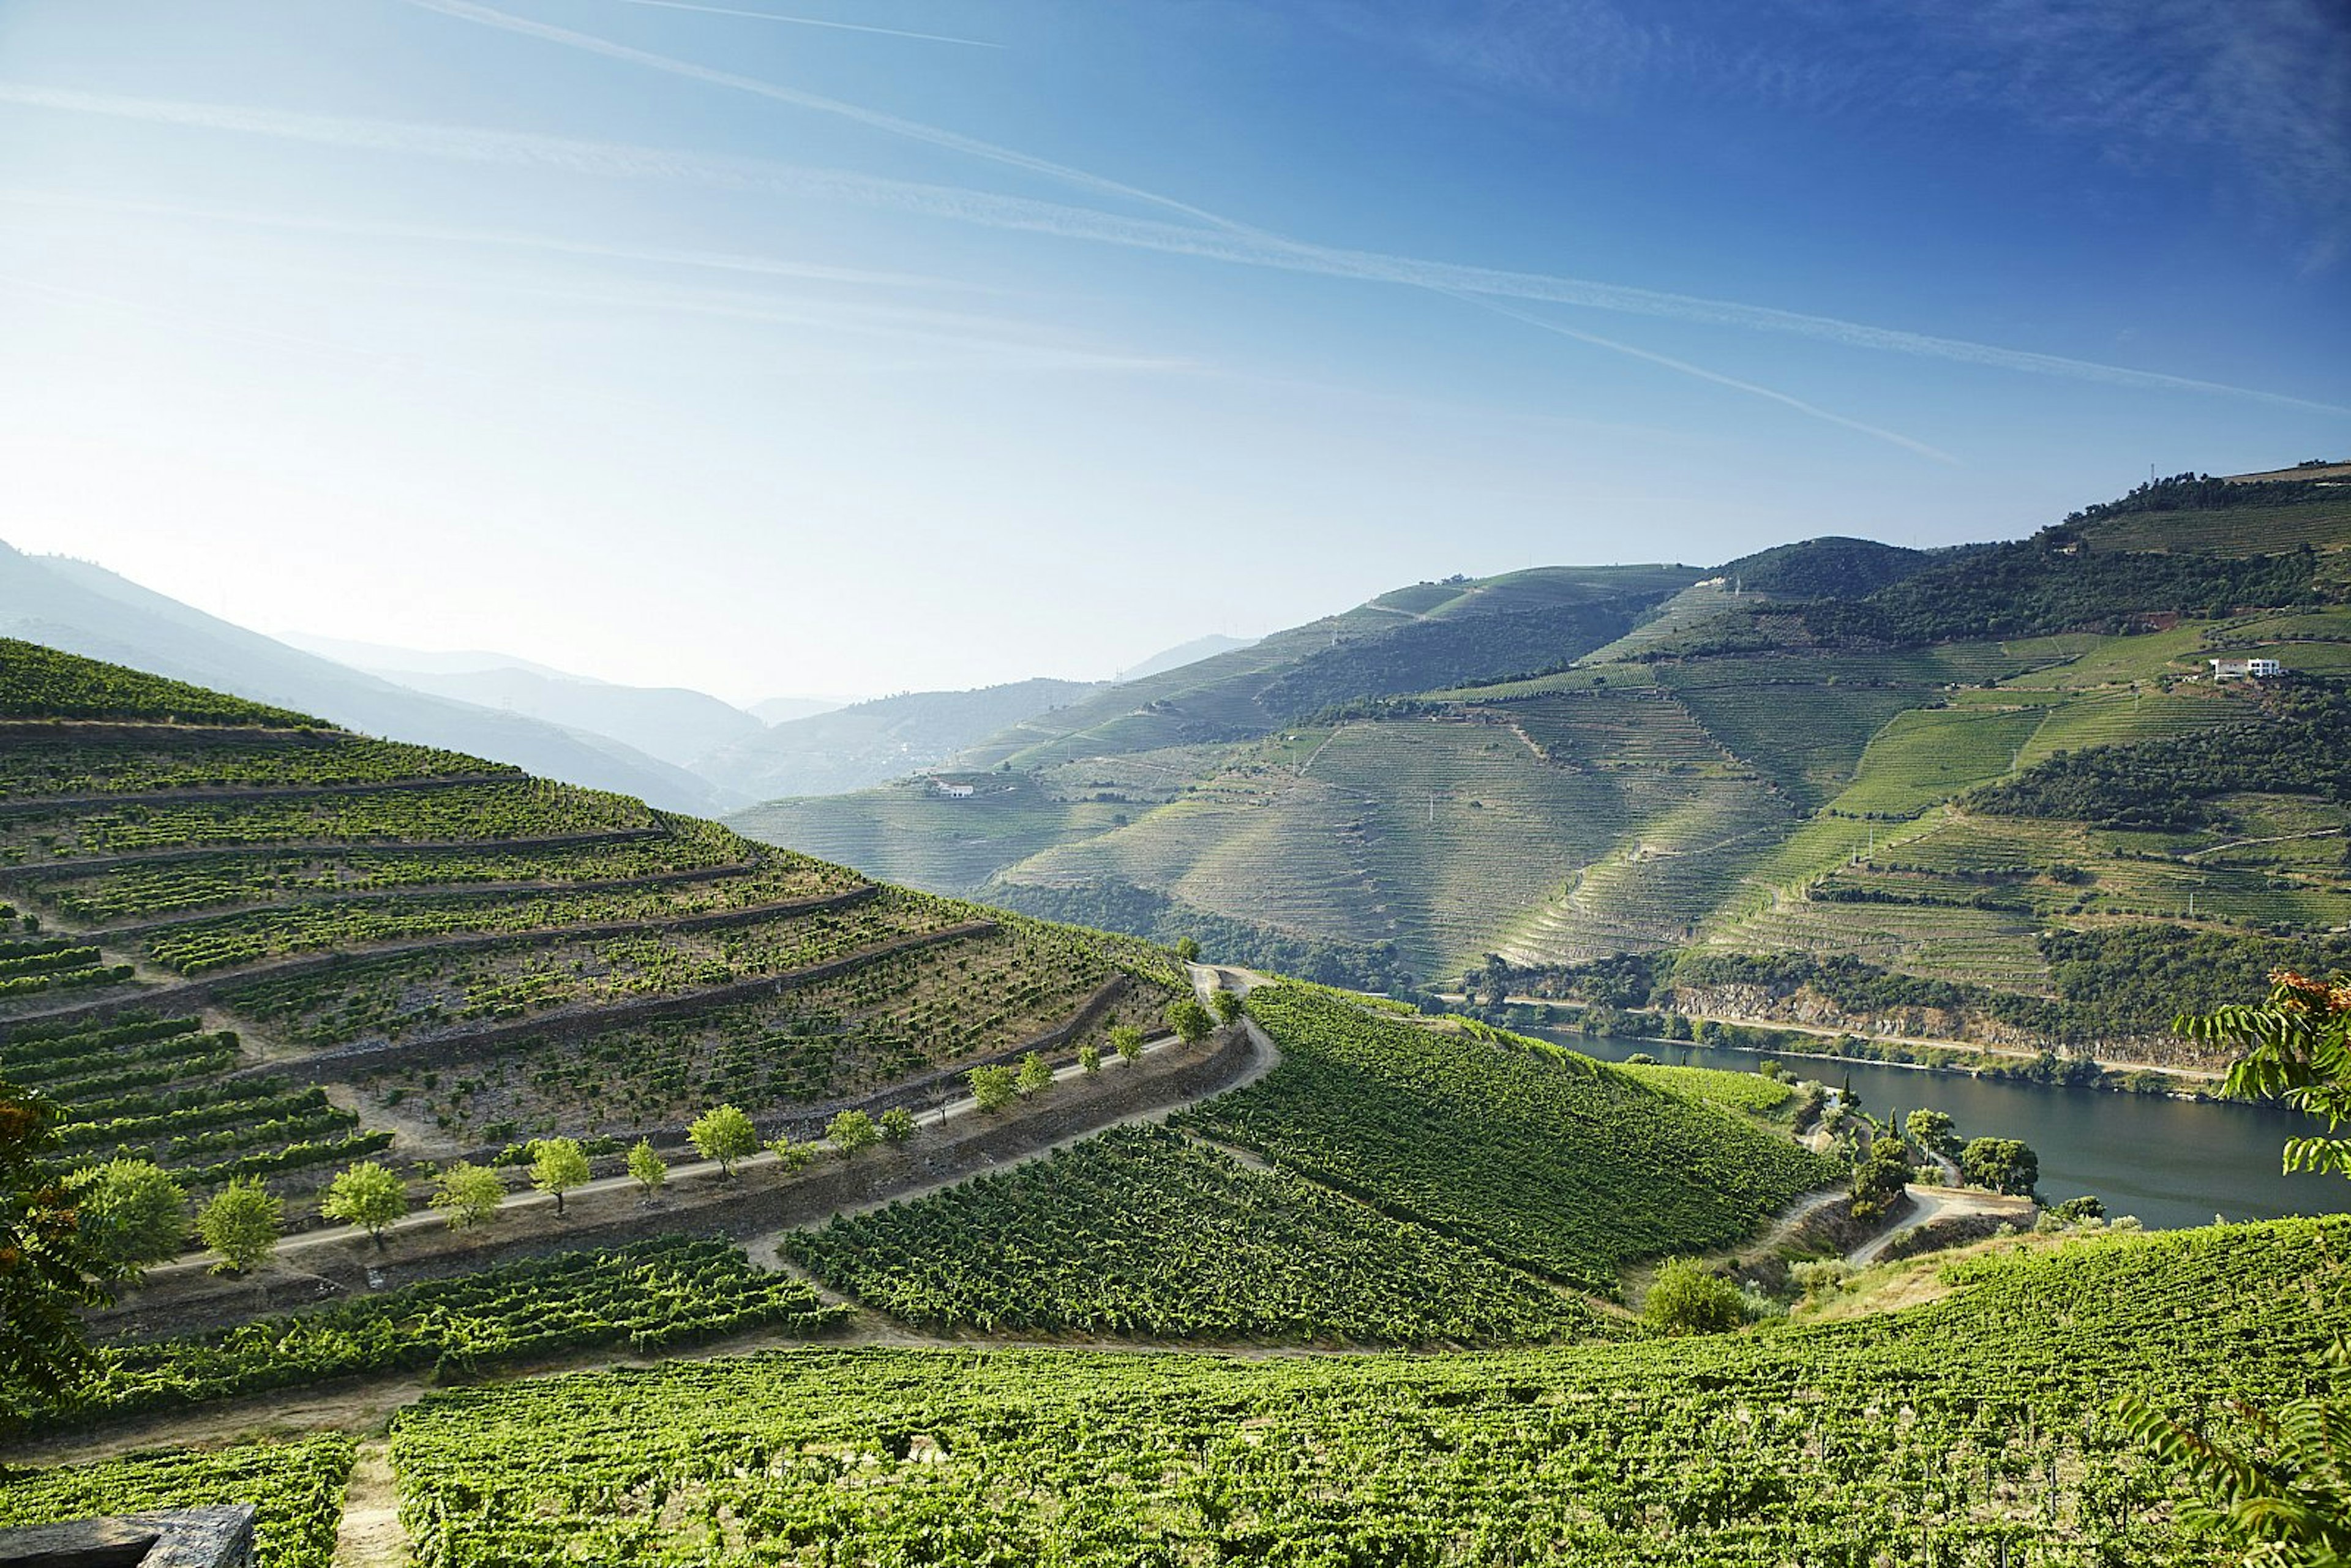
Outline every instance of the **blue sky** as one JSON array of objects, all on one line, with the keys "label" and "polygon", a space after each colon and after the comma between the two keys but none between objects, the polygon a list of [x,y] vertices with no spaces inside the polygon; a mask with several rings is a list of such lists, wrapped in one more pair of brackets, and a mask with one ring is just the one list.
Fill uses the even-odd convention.
[{"label": "blue sky", "polygon": [[2159,470],[2236,471],[2351,453],[2351,26],[2326,0],[1630,4],[1301,0],[1301,4],[555,0],[0,0],[0,539],[86,557],[245,623],[423,647],[495,647],[615,680],[697,685],[737,700],[1102,674],[1201,632],[1260,632],[1418,579],[1569,560],[1715,560],[1827,531],[1924,544],[2017,535]]}]

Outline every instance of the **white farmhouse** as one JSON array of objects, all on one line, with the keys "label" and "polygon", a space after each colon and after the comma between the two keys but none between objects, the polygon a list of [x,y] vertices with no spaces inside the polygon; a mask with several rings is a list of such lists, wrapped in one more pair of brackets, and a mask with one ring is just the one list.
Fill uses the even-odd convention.
[{"label": "white farmhouse", "polygon": [[2215,681],[2237,678],[2264,678],[2276,676],[2284,672],[2280,661],[2268,658],[2215,658],[2205,661],[2211,666]]},{"label": "white farmhouse", "polygon": [[975,795],[975,787],[968,783],[957,782],[934,778],[932,783],[935,792],[952,799],[966,799]]}]

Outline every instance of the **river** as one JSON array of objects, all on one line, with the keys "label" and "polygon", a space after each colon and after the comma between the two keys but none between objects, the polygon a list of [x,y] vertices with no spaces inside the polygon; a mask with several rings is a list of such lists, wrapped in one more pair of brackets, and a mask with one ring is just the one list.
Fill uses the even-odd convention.
[{"label": "river", "polygon": [[[2325,1124],[2282,1107],[2043,1087],[1876,1064],[1812,1060],[1792,1055],[1778,1058],[1792,1071],[1835,1087],[1847,1082],[1872,1115],[1928,1108],[1949,1113],[1962,1137],[1991,1135],[2022,1139],[2040,1155],[2042,1199],[2049,1203],[2094,1192],[2112,1216],[2135,1215],[2151,1229],[2304,1214],[2351,1212],[2351,1181],[2339,1176],[2282,1175],[2281,1146],[2287,1138],[2323,1133]],[[1536,1031],[1577,1051],[1615,1061],[1643,1052],[1662,1062],[1753,1071],[1761,1054],[1677,1042],[1589,1037],[1564,1030]]]}]

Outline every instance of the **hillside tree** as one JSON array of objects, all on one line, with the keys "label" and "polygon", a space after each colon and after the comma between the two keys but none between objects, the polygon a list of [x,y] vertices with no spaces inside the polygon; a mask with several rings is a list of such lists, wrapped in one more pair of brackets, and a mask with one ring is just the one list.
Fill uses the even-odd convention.
[{"label": "hillside tree", "polygon": [[587,1184],[591,1174],[588,1159],[577,1140],[568,1137],[560,1136],[535,1140],[532,1145],[531,1183],[535,1189],[553,1195],[559,1218],[565,1213],[565,1196],[569,1191]]},{"label": "hillside tree", "polygon": [[2014,1196],[2031,1197],[2034,1194],[2040,1172],[2037,1154],[2022,1142],[2014,1139],[1982,1137],[1970,1141],[1961,1150],[1959,1158],[1962,1177],[1968,1184]]},{"label": "hillside tree", "polygon": [[1017,1078],[1012,1069],[1000,1065],[984,1065],[970,1070],[967,1076],[974,1098],[979,1111],[991,1113],[1001,1109],[1011,1103],[1017,1094]]},{"label": "hillside tree", "polygon": [[68,1180],[80,1216],[78,1227],[110,1269],[126,1278],[136,1279],[146,1265],[176,1256],[189,1229],[185,1194],[172,1175],[147,1159],[118,1158],[74,1174]]},{"label": "hillside tree", "polygon": [[1196,1044],[1207,1039],[1215,1029],[1213,1017],[1196,998],[1186,997],[1170,1005],[1165,1013],[1165,1021],[1185,1045]]},{"label": "hillside tree", "polygon": [[879,1129],[883,1137],[892,1145],[902,1145],[911,1140],[915,1134],[917,1128],[916,1120],[912,1111],[904,1106],[894,1106],[884,1112],[879,1120]]},{"label": "hillside tree", "polygon": [[1737,1287],[1690,1259],[1670,1260],[1660,1267],[1643,1305],[1643,1322],[1656,1332],[1674,1336],[1720,1333],[1738,1328],[1744,1321],[1744,1305]]},{"label": "hillside tree", "polygon": [[1024,1099],[1050,1089],[1054,1082],[1052,1070],[1042,1054],[1032,1051],[1024,1056],[1020,1062],[1015,1081],[1016,1092]]},{"label": "hillside tree", "polygon": [[1109,1029],[1106,1039],[1122,1060],[1131,1063],[1140,1056],[1144,1041],[1143,1030],[1133,1024],[1121,1024]]},{"label": "hillside tree", "polygon": [[842,1160],[853,1159],[857,1155],[879,1142],[881,1134],[871,1116],[863,1110],[852,1108],[839,1113],[831,1121],[827,1129],[827,1137]]},{"label": "hillside tree", "polygon": [[1948,1155],[1954,1154],[1959,1146],[1953,1119],[1944,1112],[1929,1109],[1920,1109],[1908,1113],[1904,1123],[1904,1130],[1909,1141],[1928,1151]]},{"label": "hillside tree", "polygon": [[641,1138],[630,1150],[627,1156],[628,1174],[641,1185],[647,1198],[651,1199],[666,1183],[669,1169],[667,1162],[655,1151],[648,1139]]},{"label": "hillside tree", "polygon": [[1243,1000],[1239,994],[1229,990],[1219,989],[1211,993],[1210,1000],[1217,1020],[1221,1024],[1229,1026],[1238,1019],[1243,1010]]},{"label": "hillside tree", "polygon": [[709,1111],[690,1124],[688,1132],[689,1142],[704,1158],[720,1164],[723,1175],[732,1178],[735,1163],[758,1150],[761,1142],[748,1115],[732,1104],[723,1104]]},{"label": "hillside tree", "polygon": [[197,1219],[198,1234],[206,1246],[221,1254],[222,1261],[213,1266],[212,1273],[244,1273],[267,1260],[275,1252],[281,1234],[283,1206],[257,1176],[233,1180],[200,1210]]},{"label": "hillside tree", "polygon": [[384,1230],[407,1214],[410,1205],[405,1183],[393,1172],[375,1160],[355,1162],[333,1178],[319,1207],[323,1217],[366,1229],[380,1251],[385,1247]]},{"label": "hillside tree", "polygon": [[445,1213],[450,1229],[466,1229],[486,1222],[496,1215],[505,1197],[505,1188],[495,1170],[460,1160],[439,1171],[429,1207]]}]

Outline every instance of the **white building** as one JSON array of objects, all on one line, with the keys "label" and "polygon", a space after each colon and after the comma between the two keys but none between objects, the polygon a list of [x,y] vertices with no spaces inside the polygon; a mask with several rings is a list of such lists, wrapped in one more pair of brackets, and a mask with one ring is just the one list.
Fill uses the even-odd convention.
[{"label": "white building", "polygon": [[2225,680],[2242,677],[2258,679],[2276,676],[2284,672],[2280,661],[2267,658],[2215,658],[2206,661],[2212,667],[2214,680]]},{"label": "white building", "polygon": [[932,781],[934,788],[939,794],[955,799],[971,798],[975,793],[975,787],[967,783],[954,782],[935,778]]}]

